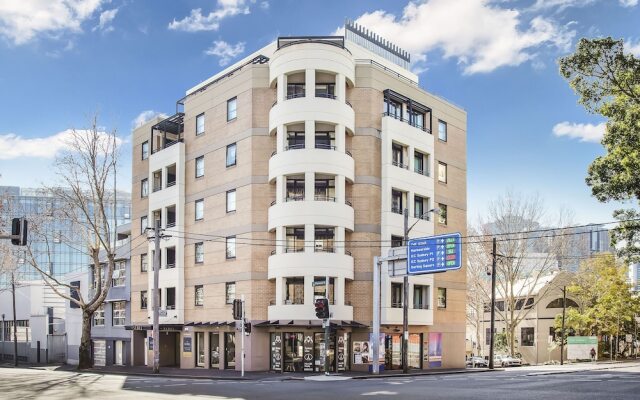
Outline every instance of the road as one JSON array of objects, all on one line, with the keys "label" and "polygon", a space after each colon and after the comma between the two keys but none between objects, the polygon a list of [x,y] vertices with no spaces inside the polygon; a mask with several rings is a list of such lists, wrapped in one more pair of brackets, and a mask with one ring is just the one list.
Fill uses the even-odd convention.
[{"label": "road", "polygon": [[259,381],[224,381],[152,377],[107,375],[46,370],[0,368],[0,399],[110,399],[154,399],[200,397],[208,399],[324,399],[466,399],[534,399],[538,400],[605,399],[638,399],[640,391],[640,364],[621,368],[548,375],[542,370],[530,369],[511,369],[501,372],[495,372],[407,377],[391,377],[379,379],[330,381],[307,381],[303,380],[277,381],[267,379]]}]

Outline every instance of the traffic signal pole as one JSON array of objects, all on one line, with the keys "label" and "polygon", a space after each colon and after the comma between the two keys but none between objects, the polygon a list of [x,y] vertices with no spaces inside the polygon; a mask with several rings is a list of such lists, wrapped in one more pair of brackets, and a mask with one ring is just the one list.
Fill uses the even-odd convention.
[{"label": "traffic signal pole", "polygon": [[495,304],[496,300],[495,298],[496,282],[497,244],[495,236],[492,242],[492,260],[491,283],[491,310],[490,333],[490,341],[489,364],[489,369],[494,369],[494,356],[495,334],[494,335],[495,327]]},{"label": "traffic signal pole", "polygon": [[[325,375],[329,375],[329,356],[330,334],[330,313],[327,313],[327,317],[324,321],[325,325],[325,359],[324,363]],[[327,299],[327,307],[328,309],[329,295],[329,278],[327,275],[325,278],[325,296]]]},{"label": "traffic signal pole", "polygon": [[246,318],[245,303],[245,298],[244,294],[241,295],[242,307],[242,315],[241,326],[242,324],[241,333],[241,376],[244,377],[245,369],[245,322]]}]

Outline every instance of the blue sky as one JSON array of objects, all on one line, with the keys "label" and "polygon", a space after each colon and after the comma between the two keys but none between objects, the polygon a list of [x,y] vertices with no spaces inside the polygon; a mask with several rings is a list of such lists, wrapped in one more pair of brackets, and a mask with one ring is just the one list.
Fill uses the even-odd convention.
[{"label": "blue sky", "polygon": [[640,6],[638,0],[441,0],[409,1],[213,0],[205,1],[77,0],[10,0],[0,2],[0,185],[36,186],[56,179],[50,170],[53,158],[61,148],[66,129],[86,127],[87,117],[99,111],[101,126],[116,130],[123,139],[123,181],[130,179],[130,148],[126,141],[136,120],[158,113],[171,114],[184,91],[242,57],[283,35],[327,35],[335,32],[347,18],[355,20],[412,52],[414,71],[420,72],[421,86],[464,107],[468,113],[468,196],[470,221],[483,212],[489,200],[508,190],[540,194],[545,200],[551,215],[562,206],[575,210],[577,223],[611,221],[611,211],[619,205],[597,203],[584,183],[587,165],[603,151],[598,139],[603,130],[602,120],[585,112],[576,102],[576,97],[557,72],[557,58],[572,51],[579,37],[610,36],[625,39],[629,51],[640,55]]}]

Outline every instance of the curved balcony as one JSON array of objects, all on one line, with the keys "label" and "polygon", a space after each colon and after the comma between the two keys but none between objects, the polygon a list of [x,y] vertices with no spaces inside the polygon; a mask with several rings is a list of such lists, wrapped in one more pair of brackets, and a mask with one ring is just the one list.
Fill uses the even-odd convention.
[{"label": "curved balcony", "polygon": [[348,102],[339,100],[328,95],[326,96],[306,96],[292,97],[275,103],[271,109],[269,115],[269,129],[272,133],[277,126],[287,124],[310,120],[344,125],[347,131],[354,132],[355,118],[355,114],[354,110]]},{"label": "curved balcony", "polygon": [[273,154],[269,161],[269,179],[271,183],[278,176],[311,172],[345,176],[348,181],[353,182],[355,174],[355,165],[354,160],[349,152],[341,152],[334,149],[303,148],[301,149],[293,149]]},{"label": "curved balcony", "polygon": [[354,272],[354,263],[352,255],[338,253],[306,251],[307,252],[284,252],[280,254],[271,255],[268,259],[268,279],[273,279],[283,277],[293,277],[306,275],[325,276],[329,276],[353,280]]},{"label": "curved balcony", "polygon": [[293,72],[311,69],[343,74],[348,81],[355,82],[355,61],[349,50],[341,46],[329,45],[325,42],[321,41],[299,41],[289,45],[280,47],[273,55],[270,59],[269,66],[270,82],[276,80],[279,75],[288,74]]},{"label": "curved balcony", "polygon": [[319,200],[289,201],[274,204],[269,208],[268,215],[268,229],[272,230],[279,226],[306,225],[304,224],[338,226],[343,227],[352,232],[354,228],[354,210],[350,205],[345,202],[337,202],[330,199],[317,199]]}]

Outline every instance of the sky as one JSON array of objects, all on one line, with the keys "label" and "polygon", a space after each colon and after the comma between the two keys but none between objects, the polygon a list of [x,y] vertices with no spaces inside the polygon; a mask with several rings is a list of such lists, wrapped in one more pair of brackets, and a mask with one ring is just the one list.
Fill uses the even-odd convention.
[{"label": "sky", "polygon": [[640,57],[640,0],[384,0],[380,1],[292,0],[153,0],[0,0],[0,184],[33,187],[57,182],[51,163],[64,148],[70,129],[85,129],[91,116],[97,113],[103,130],[116,130],[123,142],[121,152],[123,162],[121,182],[131,181],[131,128],[159,114],[171,115],[185,91],[236,61],[275,40],[279,36],[336,34],[346,19],[354,20],[412,53],[412,70],[419,74],[420,86],[463,107],[468,113],[467,141],[468,205],[470,223],[485,213],[490,201],[510,190],[529,195],[539,194],[545,201],[550,223],[561,208],[574,210],[576,223],[612,221],[611,212],[621,204],[601,204],[594,199],[584,181],[589,163],[604,152],[600,140],[604,132],[604,119],[587,113],[577,102],[577,97],[558,73],[557,58],[572,53],[579,38],[609,36],[625,41],[625,50]]}]

